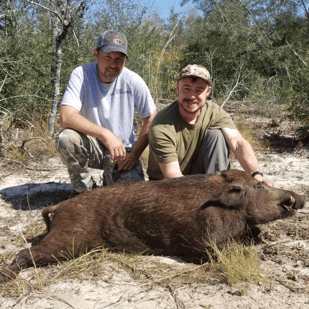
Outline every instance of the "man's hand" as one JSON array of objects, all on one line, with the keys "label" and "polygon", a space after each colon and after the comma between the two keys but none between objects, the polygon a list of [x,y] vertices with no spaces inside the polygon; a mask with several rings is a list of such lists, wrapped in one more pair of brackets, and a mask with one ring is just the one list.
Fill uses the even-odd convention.
[{"label": "man's hand", "polygon": [[118,166],[123,163],[125,159],[127,154],[125,148],[122,143],[120,139],[110,131],[106,129],[105,130],[104,134],[100,139],[104,145],[108,150],[110,154],[111,160],[112,161],[116,162]]},{"label": "man's hand", "polygon": [[257,175],[253,177],[255,178],[255,179],[261,182],[265,185],[269,186],[273,186],[272,185],[269,181],[265,179],[260,175]]},{"label": "man's hand", "polygon": [[119,164],[118,162],[118,167],[117,172],[119,172],[123,170],[130,170],[135,167],[137,163],[139,158],[134,155],[135,154],[131,152],[127,152],[125,159]]},{"label": "man's hand", "polygon": [[73,129],[86,135],[89,135],[98,138],[104,145],[108,150],[111,156],[111,160],[117,162],[119,165],[125,159],[126,155],[126,151],[120,139],[114,134],[109,130],[105,128],[93,123],[83,116],[79,114],[78,110],[70,106],[62,106],[60,110],[60,123],[63,128],[68,128]]},{"label": "man's hand", "polygon": [[117,171],[119,172],[123,170],[130,170],[135,167],[141,155],[147,146],[148,144],[148,133],[150,124],[156,113],[154,110],[153,114],[147,117],[143,118],[143,125],[140,132],[138,139],[132,150],[132,151],[127,153],[126,156],[122,162],[118,163],[118,167]]}]

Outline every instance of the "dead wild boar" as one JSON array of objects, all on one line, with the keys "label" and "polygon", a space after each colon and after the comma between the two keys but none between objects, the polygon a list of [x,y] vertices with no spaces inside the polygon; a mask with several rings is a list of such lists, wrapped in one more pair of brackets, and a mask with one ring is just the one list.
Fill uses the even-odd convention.
[{"label": "dead wild boar", "polygon": [[[296,210],[304,207],[306,197],[290,191],[266,186],[243,171],[233,170],[227,170],[218,175],[193,175],[170,180],[117,184],[106,187],[102,187],[79,195],[71,199],[49,207],[43,210],[42,214],[48,229],[47,235],[36,245],[29,249],[22,249],[10,266],[0,270],[0,283],[14,278],[20,270],[34,265],[41,266],[64,260],[68,253],[77,256],[99,246],[104,246],[116,251],[131,253],[135,252],[169,256],[180,256],[190,261],[200,261],[207,256],[205,249],[209,249],[210,243],[222,244],[232,237],[238,237],[247,232],[248,228],[271,221],[292,216]],[[51,223],[49,217],[49,213],[55,213]]]}]

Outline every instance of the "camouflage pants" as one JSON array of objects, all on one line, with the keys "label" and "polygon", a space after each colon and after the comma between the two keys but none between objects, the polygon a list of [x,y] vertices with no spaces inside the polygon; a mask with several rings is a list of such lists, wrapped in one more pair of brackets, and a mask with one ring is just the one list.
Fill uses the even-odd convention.
[{"label": "camouflage pants", "polygon": [[82,192],[90,190],[94,187],[94,180],[88,168],[103,170],[101,181],[98,185],[109,185],[115,182],[120,183],[128,181],[140,181],[144,180],[143,170],[140,162],[133,168],[131,170],[118,173],[115,168],[115,163],[110,160],[110,155],[107,149],[98,139],[91,136],[87,136],[72,129],[63,129],[56,138],[55,143],[56,148],[60,155],[62,161],[67,167],[71,182],[77,192]]}]

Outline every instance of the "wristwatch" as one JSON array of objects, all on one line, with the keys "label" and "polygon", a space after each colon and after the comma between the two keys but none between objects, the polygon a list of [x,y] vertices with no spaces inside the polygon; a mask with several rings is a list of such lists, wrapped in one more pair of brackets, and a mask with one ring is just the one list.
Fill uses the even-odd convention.
[{"label": "wristwatch", "polygon": [[263,173],[260,171],[256,171],[251,174],[253,178],[254,177],[257,175],[259,175],[263,177]]}]

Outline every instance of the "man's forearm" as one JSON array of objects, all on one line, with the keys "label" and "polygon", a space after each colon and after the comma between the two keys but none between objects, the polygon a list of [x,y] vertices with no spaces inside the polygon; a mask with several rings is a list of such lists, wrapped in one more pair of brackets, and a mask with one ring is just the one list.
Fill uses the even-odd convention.
[{"label": "man's forearm", "polygon": [[182,177],[184,176],[181,171],[180,168],[178,161],[172,161],[174,162],[164,163],[159,163],[160,168],[164,178],[169,179],[175,178]]},{"label": "man's forearm", "polygon": [[244,170],[249,173],[252,173],[259,170],[259,165],[257,159],[251,146],[246,140],[244,140],[239,143],[233,152],[236,158],[237,159]]},{"label": "man's forearm", "polygon": [[86,118],[78,113],[72,113],[68,114],[64,113],[60,113],[60,124],[62,128],[67,128],[75,130],[86,135],[89,135],[98,138],[102,138],[102,132],[107,129],[102,128],[102,127],[90,121]]},{"label": "man's forearm", "polygon": [[155,111],[152,115],[143,119],[144,122],[140,133],[136,143],[132,151],[132,153],[135,157],[139,158],[143,152],[146,148],[149,142],[148,135],[150,124],[155,115]]},{"label": "man's forearm", "polygon": [[89,135],[99,139],[110,152],[111,160],[120,163],[123,161],[126,156],[126,151],[124,146],[121,141],[114,133],[109,130],[91,122],[91,121],[79,114],[77,110],[69,106],[62,106],[60,114],[60,123],[63,128],[69,128],[77,131],[86,135]]}]

